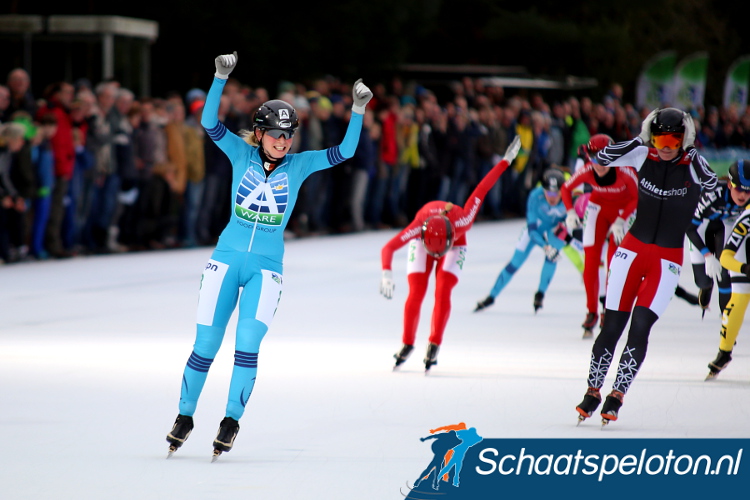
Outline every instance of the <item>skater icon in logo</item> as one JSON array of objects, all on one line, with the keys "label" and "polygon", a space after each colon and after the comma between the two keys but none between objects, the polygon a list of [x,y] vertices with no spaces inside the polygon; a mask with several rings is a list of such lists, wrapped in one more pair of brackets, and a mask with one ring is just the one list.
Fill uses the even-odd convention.
[{"label": "skater icon in logo", "polygon": [[424,438],[419,439],[424,442],[429,439],[436,439],[431,448],[435,454],[431,462],[424,470],[414,485],[414,490],[435,471],[431,486],[435,490],[439,490],[441,481],[445,482],[450,481],[453,487],[459,487],[461,470],[468,449],[477,444],[483,440],[474,427],[468,428],[464,422],[454,425],[444,426],[430,431],[432,435]]}]

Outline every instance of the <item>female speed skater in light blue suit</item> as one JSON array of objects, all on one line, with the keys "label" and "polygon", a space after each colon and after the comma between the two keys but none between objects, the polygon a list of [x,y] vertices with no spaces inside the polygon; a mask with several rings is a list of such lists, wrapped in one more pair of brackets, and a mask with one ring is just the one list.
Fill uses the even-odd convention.
[{"label": "female speed skater in light blue suit", "polygon": [[561,251],[566,243],[555,235],[554,231],[560,222],[564,221],[566,216],[565,206],[561,202],[561,196],[560,189],[565,181],[564,174],[558,169],[550,168],[544,172],[541,185],[532,190],[529,194],[527,204],[527,224],[519,238],[514,255],[498,277],[489,295],[483,300],[477,303],[475,312],[483,309],[493,304],[495,299],[512,278],[515,273],[523,264],[535,246],[541,247],[545,253],[545,259],[542,269],[539,287],[534,298],[534,308],[536,313],[542,306],[545,293],[554,275]]},{"label": "female speed skater in light blue suit", "polygon": [[281,296],[283,280],[284,231],[296,201],[301,184],[312,173],[338,164],[353,156],[357,146],[366,105],[373,94],[360,80],[354,83],[352,113],[342,144],[325,150],[288,154],[298,122],[294,108],[282,100],[272,100],[261,105],[255,114],[252,131],[242,131],[236,136],[218,120],[219,101],[228,77],[237,64],[237,52],[215,58],[216,72],[204,106],[201,122],[208,135],[229,158],[233,168],[232,182],[233,212],[202,275],[198,306],[196,339],[183,374],[178,416],[167,440],[170,444],[170,455],[185,442],[193,427],[193,415],[209,369],[220,347],[229,320],[239,300],[234,363],[225,415],[214,442],[214,457],[231,449],[247,402],[255,383],[259,346],[272,320]]}]

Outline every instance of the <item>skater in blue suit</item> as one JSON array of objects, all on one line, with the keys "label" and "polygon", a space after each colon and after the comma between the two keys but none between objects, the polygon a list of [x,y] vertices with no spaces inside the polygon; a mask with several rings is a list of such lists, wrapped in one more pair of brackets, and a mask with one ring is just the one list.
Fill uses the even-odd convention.
[{"label": "skater in blue suit", "polygon": [[283,277],[284,231],[296,201],[301,184],[312,173],[335,166],[353,156],[357,146],[366,106],[373,94],[360,80],[354,83],[352,113],[342,144],[325,150],[289,154],[299,122],[295,109],[283,100],[271,100],[261,105],[255,113],[252,131],[230,132],[218,118],[219,101],[228,77],[237,64],[238,56],[235,52],[215,58],[216,72],[205,102],[201,122],[208,135],[232,162],[232,214],[202,274],[198,306],[196,339],[183,374],[178,416],[167,438],[171,454],[185,442],[193,427],[193,415],[209,369],[220,347],[230,317],[239,302],[234,363],[225,415],[214,442],[214,457],[231,449],[239,428],[239,423],[255,382],[260,344],[271,323],[282,293]]},{"label": "skater in blue suit", "polygon": [[551,168],[544,172],[541,185],[532,190],[529,194],[527,204],[527,225],[519,237],[513,257],[500,274],[488,296],[477,304],[475,312],[486,308],[493,304],[495,299],[510,281],[516,272],[523,264],[535,246],[540,246],[544,250],[545,256],[538,290],[535,294],[533,305],[536,313],[543,305],[543,300],[547,289],[554,275],[561,251],[566,243],[554,234],[556,226],[565,220],[566,210],[561,201],[560,189],[565,181],[563,172],[557,169]]}]

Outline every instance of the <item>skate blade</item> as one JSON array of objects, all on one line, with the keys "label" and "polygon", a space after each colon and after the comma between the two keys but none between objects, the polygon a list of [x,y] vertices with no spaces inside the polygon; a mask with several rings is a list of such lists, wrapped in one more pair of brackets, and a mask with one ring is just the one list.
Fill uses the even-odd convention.
[{"label": "skate blade", "polygon": [[709,381],[713,380],[717,377],[719,373],[709,372],[704,381]]},{"label": "skate blade", "polygon": [[178,448],[173,445],[168,448],[168,454],[166,458],[168,459],[171,458]]},{"label": "skate blade", "polygon": [[582,339],[588,339],[593,338],[593,331],[591,330],[584,329],[583,336],[582,334]]},{"label": "skate blade", "polygon": [[604,429],[609,423],[617,420],[617,417],[610,417],[603,415],[602,416],[602,420],[601,429]]},{"label": "skate blade", "polygon": [[211,462],[212,463],[216,462],[219,457],[222,453],[222,451],[217,449],[214,449],[212,457]]},{"label": "skate blade", "polygon": [[584,421],[588,418],[591,417],[591,414],[588,414],[583,410],[576,406],[576,410],[579,414],[577,418],[578,418],[578,422],[577,422],[576,426],[578,426]]}]

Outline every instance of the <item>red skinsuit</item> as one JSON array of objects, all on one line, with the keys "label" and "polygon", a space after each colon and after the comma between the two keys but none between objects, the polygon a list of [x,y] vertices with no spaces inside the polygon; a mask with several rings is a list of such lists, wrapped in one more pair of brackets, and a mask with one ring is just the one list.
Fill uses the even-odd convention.
[{"label": "red skinsuit", "polygon": [[420,259],[424,259],[424,265],[417,269],[410,265],[408,276],[409,293],[405,303],[403,344],[414,345],[421,307],[426,291],[430,273],[437,261],[436,277],[435,304],[432,317],[430,341],[440,346],[447,321],[450,315],[452,290],[458,281],[458,272],[463,263],[466,247],[466,233],[474,223],[476,216],[487,193],[508,166],[507,161],[501,159],[487,174],[468,197],[464,207],[455,206],[445,201],[433,201],[426,204],[419,210],[411,223],[384,245],[381,251],[382,270],[391,270],[393,253],[413,240],[419,239],[422,225],[429,216],[440,214],[449,208],[445,214],[452,223],[454,230],[453,248],[443,257],[436,259],[426,254],[421,242],[415,248],[415,252]]},{"label": "red skinsuit", "polygon": [[[592,187],[585,218],[586,222],[584,229],[583,242],[585,258],[583,276],[587,299],[587,308],[589,313],[597,313],[600,286],[599,281],[599,265],[601,261],[602,250],[610,227],[617,217],[627,220],[637,207],[638,197],[638,183],[635,170],[631,168],[611,168],[604,177],[597,176],[591,162],[580,168],[576,172],[563,186],[561,190],[562,200],[568,210],[573,208],[572,191],[584,182]],[[606,262],[608,268],[617,246],[610,235]]]}]

